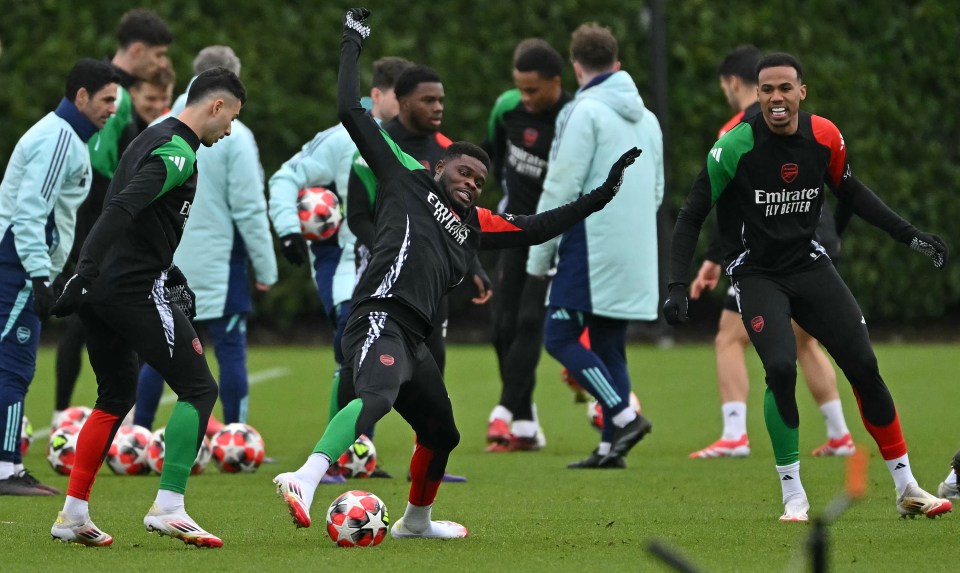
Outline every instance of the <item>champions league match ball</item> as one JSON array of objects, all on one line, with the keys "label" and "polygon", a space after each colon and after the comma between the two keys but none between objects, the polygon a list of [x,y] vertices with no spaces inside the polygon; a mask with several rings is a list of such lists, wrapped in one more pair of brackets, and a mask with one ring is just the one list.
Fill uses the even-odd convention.
[{"label": "champions league match ball", "polygon": [[147,460],[147,450],[152,438],[151,432],[145,427],[135,425],[120,427],[108,451],[106,463],[116,475],[145,475],[150,473],[151,468]]},{"label": "champions league match ball", "polygon": [[[601,405],[595,400],[590,400],[587,405],[587,409],[586,413],[592,427],[601,431],[603,427],[603,415]],[[639,399],[634,392],[631,392],[630,397],[630,406],[639,414],[641,411],[641,407]]]},{"label": "champions league match ball", "polygon": [[[156,473],[161,474],[165,456],[165,427],[157,430],[153,433],[146,449],[146,461],[149,465],[149,469]],[[211,459],[211,448],[210,441],[204,436],[190,473],[195,476],[203,471]]]},{"label": "champions league match ball", "polygon": [[75,462],[77,439],[81,429],[80,424],[71,424],[60,427],[52,432],[49,439],[47,459],[54,471],[60,474],[69,476],[71,472]]},{"label": "champions league match ball", "polygon": [[341,547],[371,547],[380,544],[387,534],[389,523],[387,508],[380,498],[369,492],[358,490],[353,490],[340,495],[329,507],[326,517],[327,531],[332,540]]},{"label": "champions league match ball", "polygon": [[85,406],[73,406],[62,411],[57,417],[55,426],[58,428],[72,424],[77,424],[78,426],[82,426],[92,413],[92,409]]},{"label": "champions league match ball", "polygon": [[338,464],[344,477],[363,478],[369,477],[376,467],[377,462],[376,457],[376,450],[371,440],[366,435],[361,435],[338,460]]},{"label": "champions league match ball", "polygon": [[337,195],[324,187],[310,187],[299,190],[297,201],[298,216],[300,220],[303,237],[307,240],[314,241],[320,241],[328,239],[336,234],[342,221],[342,213]]},{"label": "champions league match ball", "polygon": [[263,440],[259,433],[251,426],[241,423],[232,423],[226,425],[211,438],[212,453],[213,461],[220,471],[226,473],[255,472],[263,461],[265,449]]}]

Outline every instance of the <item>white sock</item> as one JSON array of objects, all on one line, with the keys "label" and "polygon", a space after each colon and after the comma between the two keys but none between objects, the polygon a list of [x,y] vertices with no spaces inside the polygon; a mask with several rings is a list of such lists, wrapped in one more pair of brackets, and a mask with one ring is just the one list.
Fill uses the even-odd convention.
[{"label": "white sock", "polygon": [[538,430],[538,425],[535,421],[525,420],[518,420],[511,423],[511,433],[518,437],[527,438],[535,438]]},{"label": "white sock", "polygon": [[800,461],[794,463],[786,466],[776,466],[777,472],[779,473],[782,492],[782,499],[784,503],[792,495],[799,493],[805,496],[805,492],[800,479]]},{"label": "white sock", "polygon": [[947,476],[944,481],[948,485],[957,485],[957,476],[954,470],[952,468],[950,472]]},{"label": "white sock", "polygon": [[17,464],[14,464],[14,475],[18,475],[19,476],[24,473],[25,469],[24,465],[21,463]]},{"label": "white sock", "polygon": [[489,417],[489,423],[496,419],[502,420],[508,423],[512,423],[513,415],[509,410],[503,406],[498,404],[492,411]]},{"label": "white sock", "polygon": [[825,419],[828,438],[833,439],[837,439],[842,437],[850,432],[846,424],[840,401],[839,399],[835,399],[818,406]]},{"label": "white sock", "polygon": [[916,480],[912,473],[909,462],[908,454],[904,454],[903,456],[889,460],[884,460],[894,480],[898,495],[902,493],[906,486],[911,483],[916,483]]},{"label": "white sock", "polygon": [[425,506],[417,506],[408,502],[405,512],[402,518],[406,529],[415,533],[421,533],[427,529],[430,525],[432,509],[432,504]]},{"label": "white sock", "polygon": [[89,515],[88,501],[67,495],[65,501],[62,511],[73,521],[84,521]]},{"label": "white sock", "polygon": [[597,449],[597,454],[603,456],[609,454],[611,449],[612,444],[609,442],[600,442]]},{"label": "white sock", "polygon": [[539,428],[539,420],[536,403],[531,405],[532,418]]},{"label": "white sock", "polygon": [[724,402],[721,407],[723,419],[723,430],[722,439],[727,440],[739,440],[746,432],[746,403],[738,401]]},{"label": "white sock", "polygon": [[184,500],[184,494],[175,492],[169,490],[159,489],[156,497],[155,504],[160,511],[168,513],[171,512],[183,511],[185,509]]},{"label": "white sock", "polygon": [[637,418],[637,413],[629,406],[614,416],[612,419],[613,424],[618,427],[621,428],[632,422]]},{"label": "white sock", "polygon": [[14,475],[14,466],[13,462],[0,462],[0,480],[9,478]]},{"label": "white sock", "polygon": [[309,456],[305,462],[295,473],[296,477],[305,485],[310,488],[310,494],[311,500],[313,492],[331,465],[331,460],[321,453],[314,453]]}]

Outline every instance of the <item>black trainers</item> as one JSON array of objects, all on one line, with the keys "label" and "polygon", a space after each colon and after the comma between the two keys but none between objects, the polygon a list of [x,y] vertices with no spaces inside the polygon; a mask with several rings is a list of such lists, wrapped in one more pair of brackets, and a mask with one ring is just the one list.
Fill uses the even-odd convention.
[{"label": "black trainers", "polygon": [[11,476],[0,481],[0,495],[27,496],[50,496],[55,495],[51,492],[28,484],[19,476]]},{"label": "black trainers", "polygon": [[383,469],[378,465],[377,465],[371,473],[369,477],[373,478],[392,479],[394,477],[390,473]]},{"label": "black trainers", "polygon": [[24,469],[18,477],[26,484],[29,486],[41,489],[49,492],[53,495],[57,495],[61,494],[60,490],[54,487],[42,483],[33,476],[28,470]]},{"label": "black trainers", "polygon": [[588,457],[582,460],[568,464],[567,467],[571,469],[626,469],[626,460],[621,456],[601,455],[595,450]]},{"label": "black trainers", "polygon": [[623,457],[646,435],[652,430],[652,425],[650,421],[643,416],[638,414],[636,418],[625,426],[621,428],[616,428],[612,442],[611,449],[607,457]]}]

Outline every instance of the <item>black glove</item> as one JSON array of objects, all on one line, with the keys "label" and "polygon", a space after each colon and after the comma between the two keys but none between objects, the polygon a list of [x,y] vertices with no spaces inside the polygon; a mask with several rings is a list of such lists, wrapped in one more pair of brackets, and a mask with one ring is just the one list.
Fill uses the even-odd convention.
[{"label": "black glove", "polygon": [[174,266],[167,271],[167,278],[164,287],[166,298],[169,303],[178,307],[191,320],[196,317],[196,295],[188,286],[186,277],[178,267]]},{"label": "black glove", "polygon": [[372,12],[365,8],[351,8],[346,13],[343,20],[344,34],[355,32],[362,39],[369,37],[371,30],[369,26],[365,25],[365,22]]},{"label": "black glove", "polygon": [[76,311],[87,292],[90,282],[86,279],[76,274],[74,274],[66,283],[60,296],[50,310],[51,314],[57,317],[64,317]]},{"label": "black glove", "polygon": [[910,248],[932,259],[933,263],[936,268],[942,268],[947,265],[948,257],[948,250],[947,246],[939,236],[924,232],[918,232],[911,240],[909,244]]},{"label": "black glove", "polygon": [[33,277],[31,280],[33,289],[33,293],[36,313],[42,322],[49,318],[50,311],[57,300],[50,285],[49,277]]},{"label": "black glove", "polygon": [[618,192],[622,184],[624,171],[630,164],[631,166],[643,151],[638,148],[634,147],[623,154],[612,166],[605,182],[599,187],[592,192],[598,195],[603,201],[601,207],[610,201]]},{"label": "black glove", "polygon": [[289,262],[297,266],[301,266],[307,261],[307,244],[301,233],[291,233],[280,238],[282,253]]},{"label": "black glove", "polygon": [[663,314],[668,324],[673,325],[686,324],[688,321],[688,308],[687,285],[683,283],[673,283],[669,285],[667,298],[663,306]]}]

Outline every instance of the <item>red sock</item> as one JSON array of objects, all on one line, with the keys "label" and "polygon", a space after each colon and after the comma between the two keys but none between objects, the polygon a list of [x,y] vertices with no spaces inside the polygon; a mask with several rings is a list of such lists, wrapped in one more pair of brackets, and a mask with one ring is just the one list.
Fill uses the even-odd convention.
[{"label": "red sock", "polygon": [[874,439],[879,449],[884,460],[892,460],[907,454],[908,452],[896,411],[893,420],[885,426],[877,426],[870,423],[864,415],[859,396],[854,391],[863,424],[867,430]]},{"label": "red sock", "polygon": [[68,484],[67,495],[87,501],[97,474],[108,451],[114,436],[121,422],[121,417],[94,408],[91,415],[84,424],[78,437],[75,461]]},{"label": "red sock", "polygon": [[410,465],[411,483],[410,491],[408,500],[412,505],[419,506],[431,505],[434,501],[442,479],[431,480],[427,476],[428,468],[434,456],[431,450],[417,443]]}]

